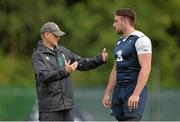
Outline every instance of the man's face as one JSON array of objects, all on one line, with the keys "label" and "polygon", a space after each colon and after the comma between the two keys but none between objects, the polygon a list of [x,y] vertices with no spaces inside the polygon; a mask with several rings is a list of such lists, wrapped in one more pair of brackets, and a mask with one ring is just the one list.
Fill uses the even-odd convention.
[{"label": "man's face", "polygon": [[60,38],[60,37],[57,36],[51,33],[47,32],[45,35],[46,40],[50,45],[55,46],[57,45]]},{"label": "man's face", "polygon": [[124,19],[126,19],[124,17],[115,15],[114,20],[113,27],[114,27],[116,32],[119,34],[123,34],[125,23]]}]

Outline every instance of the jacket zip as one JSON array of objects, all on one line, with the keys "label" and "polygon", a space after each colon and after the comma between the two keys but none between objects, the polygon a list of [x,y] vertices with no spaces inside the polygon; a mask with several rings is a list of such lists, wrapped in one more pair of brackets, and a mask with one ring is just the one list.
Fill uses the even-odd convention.
[{"label": "jacket zip", "polygon": [[[56,52],[57,60],[57,65],[58,63],[57,67],[58,69],[60,65],[62,68],[63,64],[62,60],[60,56],[62,55],[60,53],[58,58],[58,54]],[[60,82],[60,86],[62,89],[62,99],[65,110],[66,108],[65,102],[64,99],[63,95],[64,96],[62,85],[60,81],[59,84]]]}]

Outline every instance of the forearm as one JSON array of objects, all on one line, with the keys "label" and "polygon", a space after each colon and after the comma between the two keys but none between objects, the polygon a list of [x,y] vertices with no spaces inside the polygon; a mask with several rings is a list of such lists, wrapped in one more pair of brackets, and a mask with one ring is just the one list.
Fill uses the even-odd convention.
[{"label": "forearm", "polygon": [[82,58],[78,60],[78,64],[79,62],[77,69],[81,71],[84,71],[96,68],[101,65],[105,63],[104,61],[103,63],[102,55],[100,54],[91,58]]},{"label": "forearm", "polygon": [[112,93],[113,90],[116,83],[116,67],[115,64],[111,72],[108,83],[105,93],[105,94],[109,94],[108,95]]},{"label": "forearm", "polygon": [[41,82],[46,83],[55,81],[60,80],[68,76],[69,74],[64,70],[66,69],[61,69],[63,70],[51,71],[41,71],[36,74],[37,78],[36,76],[36,80]]},{"label": "forearm", "polygon": [[139,96],[146,84],[148,80],[149,75],[151,67],[150,66],[148,67],[149,66],[141,68],[137,81],[137,84],[134,90],[133,94],[134,94]]},{"label": "forearm", "polygon": [[110,76],[108,84],[106,89],[105,94],[111,94],[114,88],[116,81],[114,77],[112,76]]}]

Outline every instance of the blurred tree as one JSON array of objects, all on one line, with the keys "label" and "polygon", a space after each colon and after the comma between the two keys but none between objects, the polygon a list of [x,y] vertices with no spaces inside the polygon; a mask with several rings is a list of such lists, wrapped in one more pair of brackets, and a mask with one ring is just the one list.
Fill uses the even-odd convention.
[{"label": "blurred tree", "polygon": [[[33,49],[40,38],[39,30],[42,25],[43,24],[48,21],[53,21],[57,22],[61,29],[67,33],[67,35],[63,37],[60,43],[81,56],[92,56],[101,51],[105,47],[107,48],[110,54],[110,59],[107,65],[93,71],[89,71],[89,73],[79,73],[77,72],[73,74],[73,78],[77,83],[86,85],[89,84],[95,85],[106,84],[113,62],[113,48],[118,36],[114,31],[114,28],[112,27],[114,14],[115,9],[122,7],[128,7],[134,9],[137,13],[137,22],[136,26],[138,30],[142,31],[151,38],[153,47],[153,66],[160,66],[161,81],[163,86],[177,86],[180,82],[180,76],[178,75],[180,67],[180,37],[179,39],[180,31],[180,16],[178,13],[180,10],[180,0],[168,0],[165,2],[162,0],[136,0],[132,1],[120,0],[122,1],[116,0],[107,1],[101,0],[89,0],[91,1],[75,0],[34,0],[0,0],[0,35],[1,39],[0,44],[0,51],[2,55],[11,55],[24,57],[29,60]],[[155,70],[153,67],[152,72]]]}]

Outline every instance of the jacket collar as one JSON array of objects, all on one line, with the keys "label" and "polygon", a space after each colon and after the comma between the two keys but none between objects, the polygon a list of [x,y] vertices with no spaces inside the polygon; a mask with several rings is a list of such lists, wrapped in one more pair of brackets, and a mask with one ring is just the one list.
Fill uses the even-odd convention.
[{"label": "jacket collar", "polygon": [[44,45],[42,41],[43,40],[40,40],[37,45],[37,49],[40,50],[44,53],[48,53],[55,54],[54,51],[53,51],[49,48]]},{"label": "jacket collar", "polygon": [[[40,40],[37,45],[37,49],[42,51],[44,53],[48,53],[55,54],[55,51],[53,51],[49,48],[44,45],[42,41],[43,40]],[[57,46],[53,48],[57,48],[55,49],[61,52],[63,51],[61,47],[62,46],[57,45]]]}]

